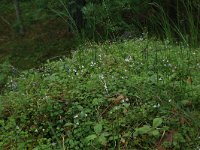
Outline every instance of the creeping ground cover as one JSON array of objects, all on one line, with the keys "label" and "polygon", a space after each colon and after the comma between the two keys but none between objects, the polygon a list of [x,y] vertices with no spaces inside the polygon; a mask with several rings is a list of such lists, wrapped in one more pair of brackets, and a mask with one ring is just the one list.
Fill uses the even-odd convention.
[{"label": "creeping ground cover", "polygon": [[64,150],[71,149],[75,150],[106,149],[110,150],[119,149],[125,150],[152,149],[164,150],[167,149],[182,149],[193,150],[200,149],[200,49],[192,48],[182,45],[170,45],[167,41],[163,42],[151,40],[147,40],[141,39],[112,43],[106,43],[101,45],[93,44],[88,44],[75,51],[72,58],[62,58],[59,60],[49,61],[38,69],[32,69],[21,72],[12,69],[3,93],[0,97],[0,149],[5,150],[11,149],[21,150],[26,149],[43,150],[60,149]]}]

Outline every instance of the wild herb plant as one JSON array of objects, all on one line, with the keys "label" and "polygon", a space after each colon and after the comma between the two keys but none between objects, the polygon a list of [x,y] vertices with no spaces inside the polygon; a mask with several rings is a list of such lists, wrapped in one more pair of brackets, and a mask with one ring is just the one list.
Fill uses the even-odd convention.
[{"label": "wild herb plant", "polygon": [[[199,50],[186,47],[176,46],[171,45],[166,41],[165,43],[148,39],[142,38],[121,43],[118,42],[101,45],[89,44],[74,52],[72,59],[64,58],[57,61],[49,61],[43,66],[37,70],[33,69],[22,72],[19,77],[9,77],[10,82],[6,83],[6,89],[4,93],[1,97],[1,108],[0,149],[15,149],[19,148],[23,149],[27,148],[34,149],[103,149],[107,148],[126,149],[153,149],[158,148],[181,149],[185,148],[192,149],[198,148],[199,144],[199,130],[200,126],[199,105],[199,91],[200,85],[199,66]],[[188,59],[189,54],[193,59]]]}]

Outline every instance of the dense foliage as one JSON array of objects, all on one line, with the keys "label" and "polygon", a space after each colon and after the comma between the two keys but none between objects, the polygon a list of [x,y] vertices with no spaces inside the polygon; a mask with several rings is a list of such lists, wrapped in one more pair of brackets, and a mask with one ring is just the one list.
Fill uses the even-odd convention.
[{"label": "dense foliage", "polygon": [[[129,31],[132,36],[136,36],[140,33],[145,31],[149,31],[152,35],[156,35],[162,38],[166,38],[180,40],[184,42],[188,42],[192,45],[196,44],[199,38],[200,12],[200,7],[197,0],[189,1],[191,0],[170,0],[166,1],[158,0],[117,0],[113,1],[107,0],[101,1],[101,3],[96,3],[91,0],[86,5],[83,9],[84,14],[87,22],[93,32],[99,33],[95,35],[102,35],[102,31],[109,36],[113,38],[120,35],[123,35],[124,32]],[[187,36],[192,36],[189,40]]]},{"label": "dense foliage", "polygon": [[[185,44],[188,44],[193,47],[197,47],[199,43],[199,33],[200,7],[197,0],[169,0],[165,1],[157,0],[116,0],[112,1],[108,0],[83,0],[79,1],[75,0],[18,0],[20,13],[21,21],[16,18],[16,12],[13,1],[1,0],[0,11],[0,48],[1,52],[0,57],[0,62],[5,61],[4,57],[9,57],[10,62],[20,68],[24,69],[36,66],[48,58],[69,53],[69,51],[81,42],[89,39],[99,41],[112,40],[112,41],[138,37],[143,33],[147,33],[155,38],[167,39],[171,42],[181,42]],[[23,35],[19,36],[20,27],[24,29]]]},{"label": "dense foliage", "polygon": [[169,45],[167,40],[164,43],[141,38],[137,40],[118,43],[99,45],[89,44],[74,52],[72,59],[64,58],[57,61],[50,61],[38,69],[32,69],[19,73],[15,73],[10,77],[3,95],[0,98],[1,107],[0,112],[0,148],[3,149],[68,149],[157,149],[165,148],[172,149],[198,149],[199,144],[200,115],[199,117],[200,78],[199,74],[200,64],[200,56],[199,49],[191,49],[187,47]]},{"label": "dense foliage", "polygon": [[199,0],[74,0],[0,0],[0,137],[0,150],[16,150],[31,149],[35,150],[72,149],[78,150],[83,149],[125,149],[129,150],[140,149],[156,149],[160,150],[175,149],[181,149],[195,150],[200,148],[200,74],[200,51],[199,47],[200,35],[200,9]]},{"label": "dense foliage", "polygon": [[[81,31],[85,38],[105,39],[108,38],[114,39],[128,32],[132,36],[136,36],[140,33],[148,31],[153,35],[157,34],[156,35],[162,38],[169,38],[191,43],[193,46],[197,43],[199,39],[200,11],[200,7],[197,0],[168,0],[163,2],[162,0],[117,0],[113,1],[109,0],[79,0],[61,0],[57,1],[51,0],[50,1],[44,0],[33,0],[29,1],[23,0],[18,2],[21,4],[21,14],[24,26],[27,28],[31,25],[39,21],[45,22],[48,20],[55,19],[55,17],[61,17],[65,22],[66,30],[68,26],[68,28],[77,34]],[[3,2],[2,7],[6,7],[8,4],[11,5],[11,2]],[[16,30],[19,26],[18,21],[13,24]],[[191,37],[189,40],[189,35]]]}]

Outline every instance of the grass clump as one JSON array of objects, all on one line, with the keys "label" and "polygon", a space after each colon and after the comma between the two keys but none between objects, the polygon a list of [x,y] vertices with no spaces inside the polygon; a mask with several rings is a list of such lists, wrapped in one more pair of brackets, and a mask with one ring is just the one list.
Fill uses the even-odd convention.
[{"label": "grass clump", "polygon": [[10,76],[3,95],[0,96],[0,128],[0,149],[65,149],[157,149],[161,148],[176,149],[196,149],[200,145],[199,141],[200,117],[199,108],[200,104],[199,100],[200,94],[200,77],[199,73],[200,67],[200,56],[199,49],[191,49],[187,47],[169,45],[167,41],[163,42],[151,40],[139,39],[118,43],[109,43],[101,45],[91,44],[82,47],[74,53],[72,58],[64,58],[57,61],[48,61],[45,65],[38,69],[33,69],[19,73],[14,76]]}]

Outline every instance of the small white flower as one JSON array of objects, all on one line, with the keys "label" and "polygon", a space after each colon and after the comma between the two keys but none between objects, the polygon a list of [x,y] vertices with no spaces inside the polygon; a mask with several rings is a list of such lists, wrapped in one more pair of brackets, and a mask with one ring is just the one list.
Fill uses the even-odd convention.
[{"label": "small white flower", "polygon": [[159,102],[158,104],[153,106],[153,108],[159,108],[160,106]]},{"label": "small white flower", "polygon": [[99,56],[100,60],[102,60],[102,57],[100,53]]},{"label": "small white flower", "polygon": [[78,118],[78,114],[74,116],[74,118]]},{"label": "small white flower", "polygon": [[137,40],[139,41],[143,41],[144,40],[142,36]]},{"label": "small white flower", "polygon": [[76,73],[78,71],[75,69],[72,70]]},{"label": "small white flower", "polygon": [[171,102],[173,100],[169,99],[168,102]]},{"label": "small white flower", "polygon": [[130,56],[129,56],[125,58],[125,61],[128,62],[132,61],[132,57]]},{"label": "small white flower", "polygon": [[102,73],[101,75],[100,73],[99,78],[103,80],[104,79],[104,75]]},{"label": "small white flower", "polygon": [[119,108],[120,107],[116,106],[115,105],[114,110],[119,110]]},{"label": "small white flower", "polygon": [[92,66],[92,67],[96,65],[96,64],[97,63],[92,61],[90,66]]},{"label": "small white flower", "polygon": [[35,130],[36,134],[38,131],[36,128]]},{"label": "small white flower", "polygon": [[105,82],[104,87],[105,89],[108,94],[108,88]]},{"label": "small white flower", "polygon": [[16,129],[19,130],[19,126],[16,126]]},{"label": "small white flower", "polygon": [[54,142],[53,141],[52,146],[55,146],[57,144]]}]

